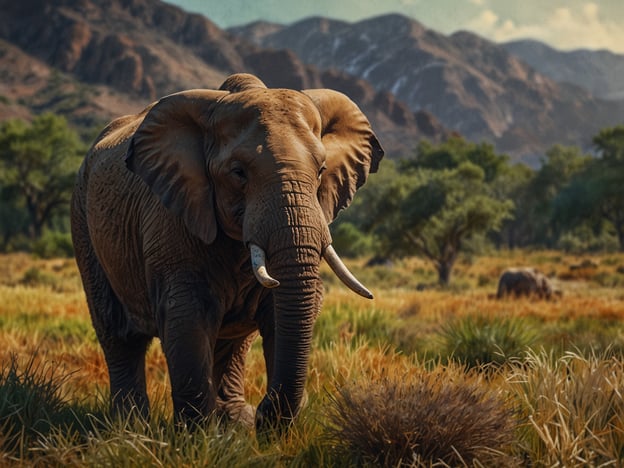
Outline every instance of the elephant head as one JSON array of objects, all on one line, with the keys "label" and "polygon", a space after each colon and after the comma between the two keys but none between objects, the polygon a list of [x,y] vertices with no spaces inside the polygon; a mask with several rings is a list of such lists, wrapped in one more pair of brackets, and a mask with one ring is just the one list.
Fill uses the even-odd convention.
[{"label": "elephant head", "polygon": [[349,287],[365,297],[373,295],[351,275],[332,248],[328,225],[341,209],[349,205],[356,191],[377,168],[383,153],[367,119],[354,103],[341,93],[323,89],[300,91],[268,88],[253,75],[239,74],[228,78],[218,90],[191,90],[165,97],[150,108],[133,136],[126,158],[128,168],[140,176],[166,207],[181,218],[190,232],[208,245],[216,242],[220,232],[242,243],[249,249],[254,272],[259,282],[272,290],[275,325],[275,354],[266,396],[258,408],[256,419],[258,426],[273,425],[280,417],[290,420],[300,406],[304,388],[313,324],[321,305],[322,295],[318,268],[322,256]]}]

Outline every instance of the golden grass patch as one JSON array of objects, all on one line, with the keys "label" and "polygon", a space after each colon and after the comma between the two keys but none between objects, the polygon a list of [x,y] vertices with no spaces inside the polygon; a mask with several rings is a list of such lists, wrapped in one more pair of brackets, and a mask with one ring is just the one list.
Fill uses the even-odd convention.
[{"label": "golden grass patch", "polygon": [[[310,359],[307,388],[311,403],[296,445],[286,446],[280,456],[293,460],[302,451],[327,461],[330,456],[315,452],[322,446],[318,440],[304,440],[322,432],[328,395],[335,395],[338,388],[388,380],[411,381],[435,370],[437,379],[454,379],[452,372],[440,373],[444,356],[424,355],[421,350],[437,350],[431,342],[445,324],[474,316],[482,320],[511,319],[549,333],[551,342],[563,342],[568,350],[583,340],[582,348],[602,352],[613,342],[617,346],[608,358],[586,355],[573,365],[557,361],[566,357],[554,354],[549,362],[536,352],[525,358],[513,357],[513,362],[479,381],[487,391],[504,396],[523,409],[522,424],[512,452],[536,465],[554,463],[558,451],[570,437],[575,441],[560,452],[561,460],[571,460],[576,452],[589,460],[591,453],[601,453],[592,460],[604,463],[624,442],[622,418],[605,416],[607,423],[592,426],[576,413],[574,395],[584,395],[598,381],[602,393],[595,406],[585,405],[596,414],[605,409],[599,405],[621,408],[621,384],[608,385],[609,379],[621,379],[624,344],[624,254],[591,255],[596,267],[570,269],[587,258],[555,252],[529,252],[513,251],[459,261],[449,289],[438,288],[434,270],[427,262],[416,258],[395,261],[392,266],[366,267],[364,258],[346,262],[376,296],[372,301],[360,298],[341,285],[323,264],[321,270],[326,282],[326,296],[318,324],[324,327],[314,337],[325,336],[313,346]],[[108,376],[103,357],[93,331],[75,263],[68,259],[38,260],[24,254],[0,256],[0,359],[6,363],[16,355],[19,362],[50,363],[68,378],[62,382],[61,391],[71,402],[104,402],[108,397]],[[564,292],[562,297],[549,301],[526,298],[497,300],[494,296],[500,272],[509,266],[535,266],[553,278]],[[170,384],[164,356],[157,338],[149,349],[146,361],[148,393],[155,412],[171,420]],[[254,405],[261,400],[266,388],[264,359],[259,339],[247,358],[245,397]],[[577,373],[584,388],[573,388],[565,376]],[[82,447],[57,448],[60,453],[82,453]],[[460,373],[460,365],[444,364]],[[549,387],[538,387],[541,380]]]}]

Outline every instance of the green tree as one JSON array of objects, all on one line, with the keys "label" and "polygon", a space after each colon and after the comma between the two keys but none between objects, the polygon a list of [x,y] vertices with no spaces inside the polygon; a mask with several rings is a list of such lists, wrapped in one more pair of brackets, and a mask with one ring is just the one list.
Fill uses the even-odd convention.
[{"label": "green tree", "polygon": [[617,126],[603,129],[593,138],[593,142],[600,154],[602,161],[620,162],[624,161],[624,125],[619,125]]},{"label": "green tree", "polygon": [[508,157],[497,155],[491,145],[470,143],[459,137],[454,137],[439,145],[424,142],[420,144],[414,157],[395,164],[391,161],[384,161],[378,174],[371,178],[355,198],[351,208],[340,216],[336,223],[347,222],[363,232],[375,236],[377,253],[384,256],[395,256],[422,255],[433,263],[438,273],[439,282],[444,285],[449,283],[452,270],[458,255],[469,239],[496,231],[500,228],[503,221],[511,216],[513,204],[510,200],[496,191],[494,182],[508,170]]},{"label": "green tree", "polygon": [[0,184],[0,251],[6,251],[13,239],[26,231],[28,227],[28,216],[24,209],[20,207],[17,201],[17,197],[12,189],[5,187]]},{"label": "green tree", "polygon": [[605,227],[613,230],[618,240],[620,250],[624,251],[624,124],[611,128],[603,129],[593,140],[599,155],[584,166],[561,192],[555,202],[555,208],[558,219],[569,228],[588,225],[592,228],[595,234],[599,234]]},{"label": "green tree", "polygon": [[559,224],[569,231],[577,231],[592,232],[594,236],[604,233],[612,233],[617,237],[620,250],[624,251],[624,126],[620,125],[612,128],[603,129],[593,139],[599,157],[590,159],[569,181],[562,189],[554,201],[553,206],[554,217]]},{"label": "green tree", "polygon": [[415,157],[411,159],[402,161],[401,168],[405,169],[414,168],[420,168],[437,170],[446,169],[454,169],[466,162],[470,162],[481,168],[484,172],[484,180],[488,183],[492,182],[502,173],[506,171],[509,165],[509,156],[497,154],[493,145],[486,143],[472,143],[459,136],[454,136],[442,143],[435,145],[426,140],[419,143]]},{"label": "green tree", "polygon": [[44,114],[35,118],[30,124],[18,119],[10,119],[0,124],[0,190],[5,194],[11,194],[11,198],[5,201],[5,205],[10,206],[6,213],[15,213],[16,208],[22,208],[27,215],[28,223],[28,234],[31,239],[39,238],[45,226],[50,226],[55,217],[67,216],[69,199],[71,195],[75,174],[80,164],[85,148],[75,132],[70,128],[64,118],[51,114]]},{"label": "green tree", "polygon": [[414,253],[422,255],[432,262],[438,273],[439,284],[445,285],[449,283],[453,267],[465,241],[472,236],[499,230],[503,220],[509,217],[513,208],[513,203],[509,200],[497,200],[493,195],[490,188],[485,182],[485,173],[482,168],[470,162],[464,162],[456,168],[439,171],[420,169],[414,176],[414,184],[406,197],[401,200],[399,209],[386,225],[385,239],[396,253],[407,255]]},{"label": "green tree", "polygon": [[551,248],[555,246],[564,226],[556,209],[556,200],[564,188],[568,186],[575,177],[585,169],[592,160],[591,156],[584,155],[578,147],[570,146],[555,145],[547,150],[541,166],[527,186],[525,192],[519,195],[525,210],[526,220],[519,216],[515,217],[517,222],[525,222],[530,231],[527,236],[528,243],[546,246]]},{"label": "green tree", "polygon": [[592,140],[602,155],[594,164],[595,172],[592,189],[599,212],[602,217],[613,225],[620,245],[620,250],[624,252],[624,124],[615,127],[604,129]]},{"label": "green tree", "polygon": [[529,187],[536,173],[532,168],[522,163],[509,165],[501,171],[492,184],[492,190],[498,200],[511,199],[514,203],[513,217],[506,218],[499,233],[494,235],[499,248],[504,245],[511,249],[529,244],[533,238],[534,224],[534,213],[532,205],[533,197]]},{"label": "green tree", "polygon": [[[363,233],[374,234],[379,228],[385,218],[382,214],[395,212],[398,208],[399,201],[406,195],[409,189],[410,181],[398,170],[394,161],[385,158],[381,163],[378,173],[371,177],[355,196],[349,209],[341,211],[337,219],[330,225],[332,236],[340,235],[341,225],[346,224],[353,226]],[[377,241],[374,248],[380,248]]]}]

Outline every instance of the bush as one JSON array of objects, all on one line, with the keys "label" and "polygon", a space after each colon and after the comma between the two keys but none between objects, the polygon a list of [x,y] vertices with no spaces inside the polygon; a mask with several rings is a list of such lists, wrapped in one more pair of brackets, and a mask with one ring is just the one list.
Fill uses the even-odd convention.
[{"label": "bush", "polygon": [[557,243],[557,247],[569,253],[577,253],[605,251],[608,252],[617,252],[619,245],[617,238],[614,234],[607,232],[603,232],[596,236],[591,230],[583,226],[572,231],[562,234]]},{"label": "bush", "polygon": [[37,256],[44,259],[59,257],[64,257],[68,258],[74,256],[73,246],[71,238],[71,234],[54,231],[46,231],[41,238],[34,242],[32,246],[32,252]]},{"label": "bush", "polygon": [[34,266],[26,270],[19,283],[23,285],[32,287],[43,286],[48,286],[55,287],[57,283],[57,278],[50,274],[43,271],[37,267]]},{"label": "bush", "polygon": [[35,364],[34,356],[30,358],[23,371],[19,370],[16,356],[12,354],[10,362],[4,364],[0,374],[0,428],[2,448],[10,452],[19,450],[20,445],[26,447],[30,445],[29,441],[51,430],[54,425],[59,423],[68,417],[67,406],[59,395],[59,390],[65,379],[55,375],[55,367]]},{"label": "bush", "polygon": [[342,464],[373,464],[377,466],[428,466],[433,463],[444,463],[453,466],[461,464],[470,465],[477,461],[488,466],[509,466],[513,459],[505,454],[513,441],[515,423],[512,413],[503,402],[489,393],[486,386],[473,374],[466,374],[456,369],[438,368],[432,372],[421,372],[411,379],[388,379],[361,384],[356,383],[338,390],[338,395],[332,398],[328,413],[329,424],[327,428],[328,443],[333,447]]},{"label": "bush", "polygon": [[325,347],[330,346],[335,342],[341,340],[347,342],[354,343],[364,338],[368,344],[375,346],[387,342],[389,338],[393,336],[396,329],[396,322],[388,312],[373,308],[360,310],[349,307],[343,308],[339,306],[324,311],[316,321],[314,332],[315,346]]},{"label": "bush", "polygon": [[332,229],[332,243],[341,256],[349,258],[370,254],[373,243],[371,237],[364,234],[353,224],[346,222],[342,222]]},{"label": "bush", "polygon": [[443,358],[456,360],[470,367],[489,365],[500,366],[507,362],[511,359],[521,357],[538,337],[537,331],[529,326],[526,319],[510,318],[497,318],[491,319],[481,316],[467,316],[455,320],[443,326],[440,335],[442,346],[441,354]]}]

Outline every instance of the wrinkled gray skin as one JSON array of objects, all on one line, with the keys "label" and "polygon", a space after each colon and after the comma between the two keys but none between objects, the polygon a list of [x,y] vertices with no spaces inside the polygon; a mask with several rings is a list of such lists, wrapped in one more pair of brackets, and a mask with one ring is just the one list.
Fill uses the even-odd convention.
[{"label": "wrinkled gray skin", "polygon": [[[304,391],[313,325],[322,303],[322,287],[318,270],[321,256],[331,241],[327,224],[349,203],[370,172],[376,171],[383,152],[364,115],[345,95],[329,90],[296,91],[267,88],[253,75],[233,75],[217,90],[192,90],[165,97],[139,114],[116,119],[100,135],[82,163],[77,179],[71,213],[73,242],[91,316],[109,370],[112,410],[123,412],[136,405],[147,416],[149,412],[145,378],[145,351],[154,337],[160,338],[170,375],[174,408],[178,421],[189,422],[216,412],[253,425],[254,411],[242,398],[245,357],[258,331],[262,337],[268,380],[267,393],[255,413],[257,430],[286,426],[300,408]],[[249,246],[252,242],[266,251],[268,273],[281,283],[275,290],[262,287],[251,272]]]},{"label": "wrinkled gray skin", "polygon": [[550,299],[553,294],[553,289],[548,278],[535,268],[511,268],[504,271],[499,280],[497,294],[497,298],[502,298],[510,295],[518,297],[521,296],[532,296],[540,298]]}]

